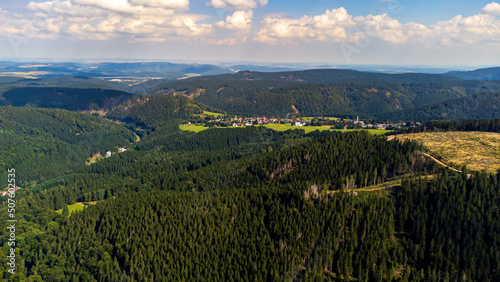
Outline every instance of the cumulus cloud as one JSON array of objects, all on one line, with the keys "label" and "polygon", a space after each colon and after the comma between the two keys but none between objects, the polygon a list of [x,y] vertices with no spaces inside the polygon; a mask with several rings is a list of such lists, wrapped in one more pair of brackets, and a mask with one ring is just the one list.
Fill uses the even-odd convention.
[{"label": "cumulus cloud", "polygon": [[[30,37],[40,37],[44,38],[62,36],[83,40],[104,40],[117,37],[128,36],[131,41],[163,41],[167,38],[176,37],[194,37],[212,33],[214,29],[213,24],[199,23],[205,20],[208,16],[193,14],[182,14],[189,6],[189,0],[68,0],[64,1],[54,0],[43,2],[30,2],[27,7],[34,13],[23,17],[23,25],[34,31],[25,36]],[[9,22],[20,23],[15,18]]]},{"label": "cumulus cloud", "polygon": [[486,14],[496,15],[500,15],[500,4],[495,2],[494,2],[487,4],[481,11],[481,13]]},{"label": "cumulus cloud", "polygon": [[500,5],[494,2],[485,6],[479,14],[468,17],[456,16],[449,20],[427,25],[412,22],[402,23],[386,14],[361,16],[353,17],[343,8],[328,10],[323,14],[314,16],[305,16],[299,19],[292,18],[281,15],[268,15],[263,19],[261,29],[255,34],[254,39],[263,43],[274,44],[281,42],[285,43],[291,40],[300,40],[307,41],[312,40],[342,42],[353,42],[368,38],[376,39],[393,44],[412,43],[420,43],[446,45],[457,43],[473,44],[490,43],[500,43],[500,21],[497,17],[500,13]]},{"label": "cumulus cloud", "polygon": [[212,0],[207,4],[216,8],[228,8],[238,10],[253,9],[258,7],[258,6],[262,7],[268,4],[268,0]]},{"label": "cumulus cloud", "polygon": [[338,9],[328,10],[323,14],[312,17],[306,16],[299,19],[290,18],[279,14],[269,15],[264,18],[263,22],[263,27],[257,34],[255,38],[258,41],[274,44],[279,38],[300,39],[311,39],[326,40],[341,41],[347,38],[346,28],[354,26],[352,18],[343,7]]},{"label": "cumulus cloud", "polygon": [[0,35],[19,35],[24,37],[55,38],[63,36],[69,38],[83,40],[103,40],[120,37],[127,38],[131,41],[147,41],[160,42],[169,39],[190,39],[215,44],[231,45],[247,41],[249,38],[259,42],[272,44],[308,41],[355,42],[368,38],[392,44],[422,44],[426,46],[461,44],[500,44],[500,4],[493,2],[484,6],[478,14],[467,17],[458,15],[450,19],[426,25],[413,22],[403,23],[387,14],[356,16],[350,15],[343,7],[327,10],[323,14],[295,18],[280,14],[264,15],[260,24],[253,23],[254,15],[252,9],[266,5],[268,0],[211,0],[208,4],[217,8],[228,8],[233,12],[222,20],[210,22],[211,16],[188,13],[189,0],[47,0],[43,2],[30,2],[27,6],[27,13],[22,15],[12,15],[7,11],[0,9]]},{"label": "cumulus cloud", "polygon": [[227,16],[225,21],[222,21],[216,22],[216,26],[219,27],[228,29],[233,30],[248,30],[252,27],[251,26],[253,15],[253,11],[251,10],[247,10],[249,11],[236,11],[231,15]]}]

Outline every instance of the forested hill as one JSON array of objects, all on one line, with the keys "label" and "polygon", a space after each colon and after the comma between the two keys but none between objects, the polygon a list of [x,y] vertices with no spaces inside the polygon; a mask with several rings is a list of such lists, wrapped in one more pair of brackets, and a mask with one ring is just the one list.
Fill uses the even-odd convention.
[{"label": "forested hill", "polygon": [[340,82],[345,81],[349,82],[356,81],[382,81],[398,83],[420,83],[424,82],[429,83],[438,82],[457,81],[461,79],[447,75],[415,73],[399,74],[388,74],[373,72],[366,72],[344,69],[315,69],[313,70],[278,72],[267,72],[245,71],[241,71],[235,74],[229,74],[195,77],[187,79],[187,81],[208,80],[248,80],[252,81],[265,80],[291,82],[308,82],[321,83]]},{"label": "forested hill", "polygon": [[447,75],[467,80],[500,80],[500,67],[494,67],[492,68],[487,68],[479,69],[471,71],[454,71],[446,73],[446,75]]},{"label": "forested hill", "polygon": [[129,98],[133,95],[122,91],[97,88],[93,89],[68,88],[50,87],[22,87],[12,89],[5,92],[0,96],[0,105],[5,106],[12,106],[21,107],[25,106],[47,108],[56,108],[74,111],[108,110]]},{"label": "forested hill", "polygon": [[408,120],[412,119],[423,120],[430,120],[434,119],[447,120],[480,119],[496,119],[500,118],[500,92],[496,93],[484,93],[471,95],[464,97],[430,105],[418,107],[413,110],[401,111],[397,111],[390,113],[380,115],[380,117],[392,120]]},{"label": "forested hill", "polygon": [[[182,94],[194,100],[228,112],[232,114],[279,116],[283,117],[290,115],[302,116],[319,115],[343,116],[348,115],[373,116],[377,117],[387,113],[400,110],[404,113],[411,111],[419,107],[438,103],[484,92],[500,93],[500,83],[490,82],[486,84],[479,81],[463,81],[408,83],[395,83],[379,81],[369,82],[306,83],[302,82],[232,80],[199,80],[197,81],[178,81],[154,89],[152,94]],[[428,118],[439,118],[439,116],[429,116]],[[416,117],[409,115],[405,117],[412,118]]]},{"label": "forested hill", "polygon": [[107,118],[119,120],[134,124],[138,127],[152,131],[157,127],[168,124],[172,124],[173,120],[180,119],[184,120],[188,119],[196,114],[201,114],[205,110],[215,110],[212,108],[193,101],[183,96],[164,95],[156,96],[142,96],[138,95],[130,98],[115,107],[105,115]]},{"label": "forested hill", "polygon": [[[22,194],[18,205],[20,266],[18,276],[48,281],[82,280],[87,281],[213,281],[293,281],[353,280],[364,281],[436,281],[468,279],[475,281],[496,281],[499,277],[499,209],[499,177],[474,173],[472,178],[442,170],[424,159],[416,152],[422,148],[414,142],[388,141],[385,137],[371,136],[365,132],[338,134],[310,140],[298,131],[277,133],[264,128],[249,127],[240,129],[209,129],[200,134],[170,135],[170,139],[151,139],[151,145],[118,155],[81,170],[74,174],[42,183],[29,193]],[[403,175],[408,178],[395,193],[368,194],[335,189],[344,188],[358,188],[380,183],[387,178]],[[59,209],[69,201],[93,201],[100,201],[70,216],[67,208],[59,215],[49,208]],[[426,170],[434,175],[428,179],[414,176]],[[145,138],[146,143],[152,136],[163,133],[157,131]],[[6,242],[6,234],[0,234],[0,242]]]},{"label": "forested hill", "polygon": [[113,150],[119,147],[129,146],[134,139],[134,134],[122,126],[99,117],[68,111],[52,109],[43,109],[8,107],[0,107],[0,156],[1,160],[0,165],[2,172],[0,176],[0,183],[6,183],[6,170],[13,167],[18,171],[16,183],[24,187],[31,181],[38,181],[51,178],[65,173],[78,166],[83,166],[87,158],[98,152],[104,155],[107,150]]}]

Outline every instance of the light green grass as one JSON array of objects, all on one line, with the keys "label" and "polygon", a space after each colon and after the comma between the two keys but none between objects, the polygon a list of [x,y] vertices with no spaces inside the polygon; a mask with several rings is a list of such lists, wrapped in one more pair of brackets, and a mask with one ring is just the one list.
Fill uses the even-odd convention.
[{"label": "light green grass", "polygon": [[[74,203],[76,204],[68,205],[68,207],[69,213],[72,214],[74,212],[78,211],[83,210],[85,206],[81,203]],[[62,210],[57,210],[56,213],[62,214],[63,210],[61,209]]]},{"label": "light green grass", "polygon": [[[86,202],[85,204],[81,202],[78,202],[74,204],[70,205],[67,206],[69,211],[70,216],[73,212],[74,212],[82,210],[88,205],[94,205],[98,202],[95,201],[93,202]],[[61,209],[59,210],[54,211],[59,214],[62,214],[63,210]],[[113,197],[114,199],[114,196]]]},{"label": "light green grass", "polygon": [[205,115],[218,117],[220,116],[224,116],[224,114],[212,112],[207,111],[203,111],[204,116]]},{"label": "light green grass", "polygon": [[[331,125],[321,126],[308,126],[300,127],[292,126],[289,124],[266,124],[262,126],[272,129],[276,131],[283,131],[297,129],[304,129],[306,134],[316,130],[322,131],[326,130],[335,131],[342,131],[342,129],[331,129]],[[392,132],[392,130],[376,129],[348,129],[344,132],[349,132],[361,130],[366,130],[370,133],[374,135],[382,135],[389,132]]]},{"label": "light green grass", "polygon": [[292,126],[289,124],[265,124],[263,126],[276,131],[282,131],[300,129],[304,129],[306,134],[307,133],[317,130],[323,131],[326,130],[332,130],[330,126],[303,126],[305,127]]},{"label": "light green grass", "polygon": [[202,131],[208,129],[208,127],[202,126],[191,124],[189,125],[180,125],[179,128],[184,131],[190,131],[195,132],[197,133]]},{"label": "light green grass", "polygon": [[[371,133],[369,134],[378,135],[383,135],[390,132],[393,132],[394,130],[376,129],[364,129],[362,130],[366,130]],[[360,129],[347,129],[346,132],[358,131]]]}]

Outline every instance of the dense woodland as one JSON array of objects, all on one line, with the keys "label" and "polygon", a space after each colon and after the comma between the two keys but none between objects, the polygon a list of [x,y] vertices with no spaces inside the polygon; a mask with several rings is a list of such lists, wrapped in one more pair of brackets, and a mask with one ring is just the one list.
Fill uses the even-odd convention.
[{"label": "dense woodland", "polygon": [[120,91],[105,89],[91,89],[69,88],[43,87],[26,87],[22,88],[15,88],[5,92],[1,95],[0,106],[12,106],[21,107],[26,106],[31,107],[54,108],[76,111],[103,110],[110,109],[124,101],[133,95],[128,93]]},{"label": "dense woodland", "polygon": [[[444,169],[419,153],[426,148],[415,142],[392,140],[363,131],[343,133],[330,131],[306,133],[301,129],[278,132],[263,127],[213,128],[197,133],[179,130],[179,123],[197,119],[202,112],[232,109],[246,115],[258,111],[276,116],[289,113],[292,104],[302,114],[320,115],[334,114],[341,107],[349,114],[367,111],[382,113],[394,106],[418,107],[422,101],[441,93],[441,97],[465,99],[493,89],[446,76],[432,77],[418,74],[394,76],[380,74],[380,81],[348,81],[360,78],[358,72],[340,72],[328,81],[328,72],[318,71],[276,76],[273,81],[260,73],[242,72],[222,82],[226,75],[175,82],[176,87],[155,89],[167,95],[145,96],[125,96],[102,117],[56,109],[0,107],[0,152],[3,169],[16,167],[16,182],[23,187],[16,195],[16,275],[9,275],[6,264],[0,264],[0,278],[10,281],[429,281],[500,281],[500,176],[461,169],[463,174]],[[414,133],[426,130],[499,131],[499,120],[469,120],[456,122],[432,121],[411,129]],[[89,90],[91,103],[80,97],[64,107],[75,110],[97,102],[96,109],[105,109],[106,90]],[[129,150],[88,166],[83,163],[91,154],[130,145]],[[6,257],[10,247],[6,244],[9,233],[0,232],[0,256]],[[29,102],[38,99],[34,90],[22,105],[57,107],[56,102],[49,105]],[[85,203],[84,209],[70,213],[68,204]],[[210,107],[200,103],[205,98],[214,98]],[[0,204],[5,206],[7,197],[0,197]],[[6,183],[5,174],[1,173],[0,182]],[[7,214],[2,211],[0,218],[5,222]],[[401,179],[401,186],[389,185]],[[277,102],[285,108],[276,110]],[[205,92],[196,90],[206,85]]]},{"label": "dense woodland", "polygon": [[[387,142],[385,138],[360,132],[322,136],[317,132],[307,136],[300,130],[279,133],[265,128],[213,129],[197,133],[177,132],[166,127],[158,129],[144,138],[133,150],[76,170],[71,174],[41,183],[29,191],[21,192],[19,251],[23,262],[16,279],[27,277],[46,281],[101,280],[137,281],[206,280],[249,280],[256,281],[307,280],[346,280],[357,279],[361,281],[389,280],[412,281],[421,279],[437,281],[464,279],[490,281],[498,279],[499,185],[496,176],[476,175],[470,179],[438,168],[422,159],[415,153],[421,148],[416,143],[395,141]],[[391,196],[357,196],[342,189],[370,186],[391,178],[424,171],[440,175],[430,181],[405,179],[403,187]],[[69,216],[65,204],[91,201],[98,203]],[[328,196],[324,191],[340,190]],[[58,209],[64,209],[62,214],[54,213]]]},{"label": "dense woodland", "polygon": [[8,169],[14,167],[21,172],[16,179],[18,185],[27,186],[32,181],[39,181],[61,175],[83,164],[87,158],[99,152],[104,155],[107,150],[111,150],[130,145],[134,140],[134,133],[120,125],[119,125],[99,117],[67,111],[51,109],[19,108],[13,107],[0,107],[0,153],[2,174],[0,172],[0,182],[5,189],[8,176],[4,173]]},{"label": "dense woodland", "polygon": [[492,120],[484,119],[477,119],[475,120],[447,121],[442,121],[438,120],[428,121],[419,126],[400,129],[388,134],[389,135],[409,133],[431,132],[440,131],[470,131],[493,132],[500,132],[500,119],[490,119]]},{"label": "dense woodland", "polygon": [[[183,94],[197,101],[228,112],[232,114],[257,115],[284,117],[291,115],[300,116],[334,116],[359,115],[363,117],[376,117],[396,121],[440,119],[493,118],[497,111],[497,94],[500,90],[499,82],[463,81],[450,79],[430,82],[417,79],[390,79],[343,80],[338,82],[324,83],[307,83],[303,81],[271,80],[217,80],[210,76],[210,80],[177,81],[158,86],[150,91],[151,94]],[[227,79],[228,75],[214,77]]]}]

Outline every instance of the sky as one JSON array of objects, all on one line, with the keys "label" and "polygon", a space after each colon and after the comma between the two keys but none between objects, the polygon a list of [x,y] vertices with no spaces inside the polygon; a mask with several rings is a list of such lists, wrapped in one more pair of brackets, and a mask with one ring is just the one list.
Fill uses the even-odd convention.
[{"label": "sky", "polygon": [[433,1],[424,0],[234,0],[0,0],[0,60],[34,60],[39,59],[69,61],[92,60],[138,60],[212,62],[295,63],[387,65],[442,66],[500,66],[500,2],[452,0]]}]

